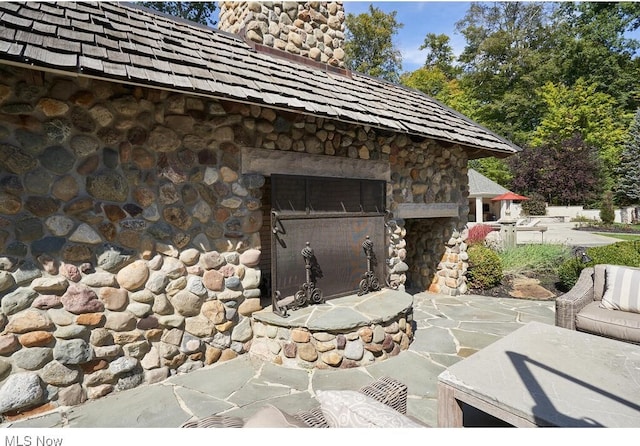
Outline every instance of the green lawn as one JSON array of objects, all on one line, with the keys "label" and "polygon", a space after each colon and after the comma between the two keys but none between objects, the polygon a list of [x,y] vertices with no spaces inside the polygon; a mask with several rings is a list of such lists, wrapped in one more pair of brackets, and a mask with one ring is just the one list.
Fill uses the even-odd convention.
[{"label": "green lawn", "polygon": [[596,232],[595,234],[606,236],[612,238],[629,241],[633,241],[640,240],[640,235],[638,234],[632,234],[610,233],[602,233]]}]

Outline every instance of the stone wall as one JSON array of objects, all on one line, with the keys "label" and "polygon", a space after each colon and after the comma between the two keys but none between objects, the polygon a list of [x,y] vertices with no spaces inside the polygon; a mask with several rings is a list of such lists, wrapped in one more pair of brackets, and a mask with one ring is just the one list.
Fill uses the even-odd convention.
[{"label": "stone wall", "polygon": [[341,2],[320,2],[316,1],[298,2],[288,1],[282,2],[226,1],[220,3],[220,9],[218,26],[220,30],[236,34],[244,34],[246,38],[253,42],[308,58],[314,61],[338,67],[344,68],[345,13]]},{"label": "stone wall", "polygon": [[[460,168],[459,149],[444,150],[432,141],[412,142],[408,138],[339,122],[259,107],[80,78],[76,79],[0,66],[0,381],[0,414],[46,404],[72,405],[144,383],[152,383],[248,352],[253,336],[251,313],[261,309],[259,257],[264,240],[260,240],[264,179],[262,174],[241,172],[240,148],[276,149],[365,160],[389,160],[394,177],[387,193],[390,209],[397,200],[448,200],[461,195],[466,184],[466,171],[455,175],[448,173]],[[406,281],[406,230],[402,224],[389,227],[391,275],[398,285]],[[462,180],[465,186],[443,184]],[[415,259],[419,264],[431,259]]]},{"label": "stone wall", "polygon": [[466,224],[469,210],[468,194],[467,155],[459,146],[446,148],[432,140],[413,141],[407,136],[401,135],[394,138],[389,151],[389,157],[392,173],[389,187],[392,211],[401,203],[453,203],[458,205],[459,216],[450,218],[430,218],[410,220],[395,219],[391,230],[389,251],[392,283],[406,284],[413,290],[423,290],[452,295],[465,294],[467,290],[465,273],[468,267],[465,241],[467,232],[464,228]]}]

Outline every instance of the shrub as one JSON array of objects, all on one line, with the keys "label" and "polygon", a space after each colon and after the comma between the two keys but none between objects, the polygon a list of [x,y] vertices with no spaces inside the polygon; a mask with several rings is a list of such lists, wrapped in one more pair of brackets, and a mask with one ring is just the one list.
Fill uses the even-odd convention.
[{"label": "shrub", "polygon": [[613,224],[615,217],[615,212],[613,202],[613,196],[611,191],[607,191],[604,195],[600,212],[600,218],[604,224],[609,225]]},{"label": "shrub", "polygon": [[561,287],[565,291],[570,290],[575,284],[582,270],[586,267],[592,266],[596,264],[611,264],[636,267],[640,267],[640,253],[632,241],[630,242],[618,242],[611,245],[587,248],[586,253],[592,260],[587,263],[583,263],[576,258],[572,258],[566,261],[559,267],[557,271]]},{"label": "shrub", "polygon": [[480,225],[475,225],[469,229],[468,233],[467,244],[469,245],[482,242],[484,241],[487,235],[493,231],[493,229],[490,225],[478,224]]},{"label": "shrub", "polygon": [[522,211],[525,215],[532,216],[541,216],[546,215],[546,203],[544,197],[539,194],[533,193],[529,198],[529,200],[526,200],[521,203],[521,207]]},{"label": "shrub", "polygon": [[503,276],[502,264],[500,258],[497,253],[480,243],[470,245],[467,251],[469,256],[469,268],[467,272],[468,286],[472,289],[487,289],[498,285],[502,282]]}]

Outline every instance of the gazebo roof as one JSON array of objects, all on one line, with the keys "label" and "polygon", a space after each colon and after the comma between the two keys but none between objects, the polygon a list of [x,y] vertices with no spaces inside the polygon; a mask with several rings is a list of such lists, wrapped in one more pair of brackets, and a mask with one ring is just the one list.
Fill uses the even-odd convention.
[{"label": "gazebo roof", "polygon": [[472,198],[478,197],[491,198],[510,192],[507,189],[491,180],[473,169],[468,169],[469,187],[469,197]]},{"label": "gazebo roof", "polygon": [[455,111],[418,91],[360,74],[312,62],[304,63],[295,56],[249,43],[238,36],[120,2],[0,2],[0,63],[80,77],[88,77],[270,107],[427,138],[464,146],[471,158],[490,156],[504,157],[520,151],[518,147]]}]

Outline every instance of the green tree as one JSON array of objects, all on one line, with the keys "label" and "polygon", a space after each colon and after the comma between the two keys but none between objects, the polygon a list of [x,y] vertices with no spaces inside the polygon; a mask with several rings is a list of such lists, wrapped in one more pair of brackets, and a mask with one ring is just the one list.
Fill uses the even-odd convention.
[{"label": "green tree", "polygon": [[544,2],[473,2],[464,18],[456,24],[456,29],[465,37],[466,45],[458,60],[464,71],[462,79],[463,87],[481,104],[477,114],[480,122],[497,133],[504,136],[521,145],[526,141],[526,135],[537,126],[539,113],[534,91],[536,87],[553,78],[554,68],[548,64],[548,55],[550,37],[553,33],[549,19],[552,6]]},{"label": "green tree", "polygon": [[404,25],[396,20],[397,11],[387,14],[372,5],[369,5],[369,12],[356,15],[348,13],[345,19],[346,30],[345,37],[345,62],[347,66],[351,70],[397,83],[402,69],[402,57],[400,52],[393,43],[393,38]]},{"label": "green tree", "polygon": [[618,178],[617,184],[615,190],[615,199],[622,205],[635,205],[640,204],[640,109],[638,109],[635,114],[634,118],[629,127],[628,133],[624,142],[624,147],[621,154],[621,161],[616,171]]},{"label": "green tree", "polygon": [[590,84],[595,83],[599,92],[603,92],[615,98],[619,105],[632,113],[639,105],[639,89],[638,80],[640,73],[636,54],[640,44],[637,40],[628,38],[626,33],[637,28],[640,21],[640,3],[634,2],[561,2],[555,12],[553,22],[556,30],[552,64],[559,70],[559,80],[570,86],[582,77]]},{"label": "green tree", "polygon": [[486,177],[506,188],[508,188],[513,177],[508,164],[504,159],[493,157],[489,157],[485,158],[475,159],[469,161],[468,166],[472,168]]},{"label": "green tree", "polygon": [[213,13],[217,10],[217,2],[213,1],[203,2],[196,1],[192,2],[186,2],[177,1],[173,2],[138,2],[143,6],[156,11],[206,25],[211,26],[215,26],[217,22]]},{"label": "green tree", "polygon": [[541,116],[541,123],[531,135],[530,144],[534,147],[549,143],[553,144],[579,134],[586,144],[596,148],[603,164],[605,188],[611,187],[615,170],[619,164],[622,141],[625,135],[628,118],[620,108],[614,98],[603,92],[598,92],[597,83],[588,84],[580,77],[571,88],[561,84],[548,83],[536,90],[544,106],[544,112]]},{"label": "green tree", "polygon": [[475,119],[475,115],[478,105],[477,101],[466,93],[457,79],[450,79],[439,67],[428,67],[424,66],[412,72],[403,74],[400,79],[401,84],[420,91],[472,119]]},{"label": "green tree", "polygon": [[452,46],[450,44],[450,37],[444,34],[437,35],[433,33],[428,33],[425,38],[424,43],[418,48],[421,50],[427,49],[427,54],[425,62],[425,67],[430,68],[437,68],[450,80],[455,78],[461,73],[461,69],[454,66],[455,57]]}]

